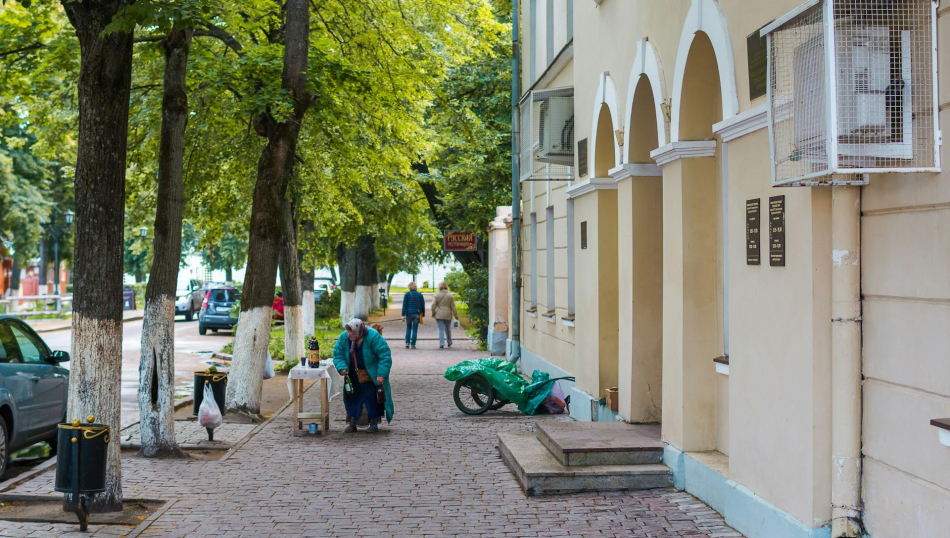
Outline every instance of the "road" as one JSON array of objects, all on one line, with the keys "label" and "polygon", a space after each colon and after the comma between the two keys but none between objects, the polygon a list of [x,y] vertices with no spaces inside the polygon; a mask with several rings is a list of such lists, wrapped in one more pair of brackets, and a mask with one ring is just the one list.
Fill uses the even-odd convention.
[{"label": "road", "polygon": [[[206,369],[211,362],[211,353],[218,350],[232,339],[232,332],[222,331],[204,336],[198,335],[198,321],[186,322],[180,316],[175,322],[175,343],[176,349],[175,360],[176,394],[190,396],[192,392],[193,372]],[[123,336],[122,385],[121,397],[122,407],[122,427],[135,423],[139,416],[137,399],[138,379],[138,371],[141,348],[142,320],[123,323]],[[71,347],[72,335],[69,329],[41,334],[50,349],[70,351]]]}]

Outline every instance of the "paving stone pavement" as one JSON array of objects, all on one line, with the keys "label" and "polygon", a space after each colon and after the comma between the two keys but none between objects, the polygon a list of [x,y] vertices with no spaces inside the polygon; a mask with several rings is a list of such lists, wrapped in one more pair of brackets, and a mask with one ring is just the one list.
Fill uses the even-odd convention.
[{"label": "paving stone pavement", "polygon": [[[123,459],[123,486],[126,497],[178,500],[140,535],[162,537],[225,536],[260,538],[282,536],[511,536],[579,536],[588,537],[631,536],[647,538],[700,537],[740,537],[715,511],[687,493],[668,488],[635,492],[595,493],[527,498],[499,456],[495,435],[502,431],[529,432],[538,418],[521,416],[513,406],[478,417],[464,416],[452,402],[452,384],[441,377],[446,367],[463,360],[487,355],[460,341],[451,349],[439,350],[436,342],[421,342],[416,350],[405,349],[399,341],[390,341],[394,354],[392,377],[396,417],[377,434],[343,434],[342,402],[332,401],[334,415],[330,435],[292,437],[289,408],[257,433],[224,462]],[[0,536],[58,536],[77,527],[38,525],[34,534],[22,534],[24,524],[0,522]],[[51,494],[53,474],[48,472],[18,487],[13,493]],[[398,335],[398,322],[387,324],[386,336]],[[435,333],[434,323],[419,328],[422,334]],[[305,395],[310,404],[317,405],[315,389]],[[565,417],[540,417],[544,420],[569,420]]]},{"label": "paving stone pavement", "polygon": [[[176,439],[181,447],[186,448],[226,449],[240,441],[255,428],[256,424],[224,423],[218,428],[214,430],[214,441],[208,441],[207,431],[195,420],[175,420],[175,427]],[[140,423],[136,423],[122,430],[121,441],[122,447],[133,446],[137,448],[141,446],[140,431]]]}]

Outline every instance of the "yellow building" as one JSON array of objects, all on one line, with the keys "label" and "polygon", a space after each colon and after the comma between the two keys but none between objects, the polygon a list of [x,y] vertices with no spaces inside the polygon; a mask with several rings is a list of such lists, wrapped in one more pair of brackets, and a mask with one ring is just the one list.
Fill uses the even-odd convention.
[{"label": "yellow building", "polygon": [[[950,537],[950,432],[938,426],[950,413],[950,174],[940,170],[940,120],[950,104],[950,53],[937,55],[950,37],[950,9],[929,0],[677,0],[521,0],[521,97],[518,128],[521,226],[520,321],[520,341],[509,341],[507,354],[529,373],[535,369],[577,377],[571,393],[571,414],[578,419],[660,423],[674,482],[720,511],[735,528],[751,538],[853,536],[861,526],[873,537]],[[599,402],[613,386],[620,391],[616,413]]]}]

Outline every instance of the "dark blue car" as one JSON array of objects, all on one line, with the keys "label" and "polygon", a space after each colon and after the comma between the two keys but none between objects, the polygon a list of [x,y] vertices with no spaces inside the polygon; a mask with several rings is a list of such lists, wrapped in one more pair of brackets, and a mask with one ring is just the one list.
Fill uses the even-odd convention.
[{"label": "dark blue car", "polygon": [[69,361],[69,353],[62,351],[51,351],[39,336],[25,323],[16,317],[0,316],[0,477],[5,472],[10,455],[21,449],[41,441],[48,441],[54,449],[58,423],[65,421],[69,371],[59,364]]}]

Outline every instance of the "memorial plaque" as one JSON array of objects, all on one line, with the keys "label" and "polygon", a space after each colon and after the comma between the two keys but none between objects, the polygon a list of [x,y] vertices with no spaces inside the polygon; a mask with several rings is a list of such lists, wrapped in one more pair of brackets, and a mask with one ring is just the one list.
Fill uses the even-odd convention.
[{"label": "memorial plaque", "polygon": [[768,56],[767,39],[759,36],[760,32],[758,30],[747,37],[747,47],[749,79],[750,99],[753,100],[759,97],[766,95],[768,82]]},{"label": "memorial plaque", "polygon": [[785,195],[769,197],[769,231],[770,253],[770,266],[785,266]]},{"label": "memorial plaque", "polygon": [[588,139],[586,138],[577,142],[578,168],[578,177],[583,177],[588,175]]},{"label": "memorial plaque", "polygon": [[760,265],[760,199],[752,199],[746,201],[746,237],[747,265]]},{"label": "memorial plaque", "polygon": [[580,223],[581,243],[581,249],[587,249],[587,221],[583,221]]}]

